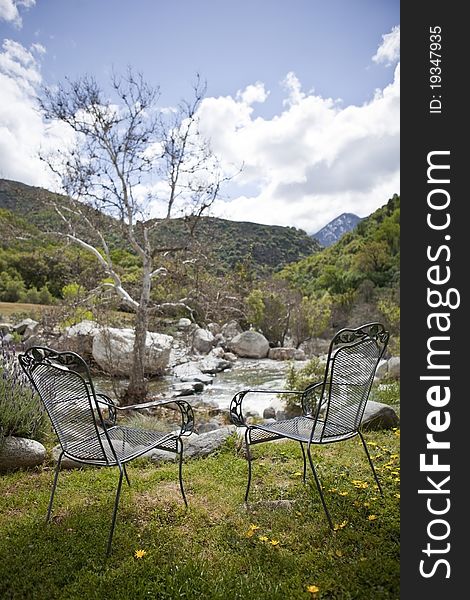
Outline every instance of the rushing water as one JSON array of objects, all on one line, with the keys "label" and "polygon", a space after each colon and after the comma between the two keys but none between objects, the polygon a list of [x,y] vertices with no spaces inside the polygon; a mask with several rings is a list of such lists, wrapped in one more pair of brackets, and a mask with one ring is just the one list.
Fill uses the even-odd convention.
[{"label": "rushing water", "polygon": [[[189,403],[206,404],[212,406],[216,405],[219,409],[227,410],[234,395],[238,392],[245,389],[257,389],[280,390],[284,388],[287,369],[289,363],[285,361],[276,361],[268,359],[238,359],[231,368],[214,375],[213,383],[205,386],[202,392],[194,395],[184,397]],[[262,416],[265,408],[271,406],[278,410],[283,408],[283,402],[277,398],[277,394],[253,393],[246,396],[243,402],[244,412],[248,412]],[[173,376],[169,375],[150,381],[150,391],[153,395],[165,398],[173,397],[173,392],[172,384],[177,382]],[[111,381],[104,378],[96,378],[97,387],[104,392],[114,396]],[[297,369],[305,363],[296,363]]]}]

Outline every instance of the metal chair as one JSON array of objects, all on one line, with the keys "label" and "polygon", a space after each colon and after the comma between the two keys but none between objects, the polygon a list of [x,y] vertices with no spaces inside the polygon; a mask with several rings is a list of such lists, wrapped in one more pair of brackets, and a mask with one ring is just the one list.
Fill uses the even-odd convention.
[{"label": "metal chair", "polygon": [[[311,451],[312,446],[344,441],[358,435],[361,440],[380,493],[384,495],[360,427],[366,404],[377,367],[389,340],[389,334],[380,323],[369,323],[360,327],[343,329],[336,333],[330,344],[323,381],[309,385],[302,391],[244,390],[237,393],[231,401],[230,410],[231,422],[240,427],[245,427],[245,442],[248,465],[248,482],[245,495],[245,503],[248,499],[252,474],[250,445],[286,438],[298,441],[301,446],[304,464],[303,479],[305,483],[307,456],[329,525],[334,530],[333,522],[327,507],[320,482],[313,461]],[[242,400],[251,392],[278,394],[299,394],[302,407],[302,415],[292,418],[264,424],[247,424],[242,409]]]},{"label": "metal chair", "polygon": [[[96,392],[86,362],[75,352],[59,352],[46,347],[36,346],[29,349],[18,357],[21,366],[32,383],[44,404],[60,443],[62,450],[58,459],[46,519],[50,521],[52,506],[62,460],[64,456],[80,463],[99,466],[117,466],[120,472],[106,554],[110,554],[123,477],[130,483],[125,466],[128,462],[156,448],[179,454],[179,481],[181,493],[186,507],[187,503],[182,480],[183,437],[192,433],[194,420],[192,408],[185,400],[175,400],[159,401],[123,407],[117,406],[108,396]],[[181,413],[181,423],[177,431],[165,432],[126,427],[116,424],[117,411],[122,411],[164,406],[174,403]]]}]

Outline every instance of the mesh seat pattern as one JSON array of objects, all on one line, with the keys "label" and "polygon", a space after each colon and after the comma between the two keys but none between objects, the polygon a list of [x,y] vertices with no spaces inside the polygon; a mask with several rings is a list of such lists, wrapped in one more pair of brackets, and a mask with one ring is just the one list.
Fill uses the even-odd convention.
[{"label": "mesh seat pattern", "polygon": [[[116,457],[122,464],[143,454],[147,451],[155,448],[159,448],[174,453],[178,452],[177,439],[174,435],[151,430],[137,429],[116,426],[107,429],[107,433],[112,446],[111,447],[104,432],[99,432],[100,440],[95,436],[70,444],[68,448],[67,453],[83,461],[92,461],[97,463],[104,462],[109,465],[114,465],[118,464]],[[103,451],[107,460],[103,462]]]},{"label": "mesh seat pattern", "polygon": [[[99,436],[100,428],[93,412],[94,399],[86,382],[79,374],[64,367],[43,363],[36,366],[31,373],[32,379],[45,405],[62,447],[67,453],[78,440],[86,439]],[[97,460],[107,460],[101,447],[94,457]]]},{"label": "mesh seat pattern", "polygon": [[344,439],[353,435],[350,430],[340,423],[336,423],[330,422],[326,424],[324,420],[301,416],[268,424],[258,425],[251,430],[250,440],[252,444],[284,437],[302,442],[308,443],[311,439],[312,443],[321,443],[322,437],[328,437],[330,441],[338,441]]}]

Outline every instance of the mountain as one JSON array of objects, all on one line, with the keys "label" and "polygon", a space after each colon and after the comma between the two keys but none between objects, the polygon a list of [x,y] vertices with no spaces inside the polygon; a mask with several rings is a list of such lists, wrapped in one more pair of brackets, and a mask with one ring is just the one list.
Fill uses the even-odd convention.
[{"label": "mountain", "polygon": [[314,238],[325,248],[330,246],[336,242],[346,233],[354,229],[362,219],[356,215],[349,213],[343,213],[334,219],[312,236]]},{"label": "mountain", "polygon": [[342,295],[345,300],[349,294],[364,286],[396,289],[399,284],[400,260],[400,196],[394,195],[386,204],[364,219],[352,230],[346,233],[335,243],[317,253],[284,268],[280,275],[305,294],[328,290],[331,294]]},{"label": "mountain", "polygon": [[[270,273],[319,251],[320,245],[304,231],[294,227],[272,226],[246,222],[238,222],[212,217],[201,217],[196,230],[196,240],[199,246],[204,249],[206,255],[211,255],[207,262],[215,264],[217,272],[232,269],[239,263],[248,261],[258,274]],[[54,202],[66,207],[71,205],[67,197],[56,194],[44,189],[9,180],[0,179],[0,246],[2,237],[9,244],[17,245],[22,232],[28,227],[28,241],[19,244],[28,246],[41,244],[41,232],[48,231],[66,232],[66,226],[53,207]],[[163,223],[155,229],[154,247],[160,248],[179,244],[187,235],[187,230],[183,219],[172,219]],[[90,207],[83,206],[88,217],[102,221],[100,227],[111,235],[111,248],[131,253],[129,246],[121,234],[118,221]],[[94,242],[85,224],[77,221],[75,225],[77,233],[87,241]],[[51,236],[47,236],[47,243],[51,243]],[[53,243],[62,243],[56,237]]]}]

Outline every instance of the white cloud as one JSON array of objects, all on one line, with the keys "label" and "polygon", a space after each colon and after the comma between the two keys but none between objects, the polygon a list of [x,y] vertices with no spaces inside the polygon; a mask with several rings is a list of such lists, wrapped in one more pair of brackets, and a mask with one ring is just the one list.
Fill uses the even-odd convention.
[{"label": "white cloud", "polygon": [[22,26],[22,20],[18,8],[19,7],[29,8],[35,5],[36,0],[0,0],[0,19],[11,23],[15,26],[19,28]]},{"label": "white cloud", "polygon": [[[231,199],[227,201],[218,200],[212,214],[231,219],[300,227],[313,234],[342,212],[351,212],[363,217],[382,205],[395,193],[399,193],[399,148],[400,66],[398,62],[393,73],[393,79],[384,89],[376,90],[369,102],[359,106],[344,106],[338,101],[303,91],[298,77],[291,71],[280,84],[285,91],[285,100],[279,113],[270,118],[263,118],[256,113],[255,104],[265,102],[270,92],[260,80],[229,96],[205,98],[199,112],[201,132],[208,137],[226,172],[232,172],[243,164],[243,170],[226,191]],[[61,125],[45,124],[37,108],[35,93],[42,80],[39,65],[46,49],[35,44],[28,49],[10,40],[5,40],[0,56],[0,176],[51,189],[54,183],[44,164],[38,158],[39,150],[51,150],[65,144],[69,134]],[[152,208],[153,215],[161,212],[166,192],[160,183],[154,183],[152,189],[144,187],[134,192],[143,199],[150,190],[160,200]],[[384,42],[376,55],[393,57],[391,40],[384,35]]]},{"label": "white cloud", "polygon": [[38,157],[40,151],[46,152],[59,147],[68,139],[68,135],[60,125],[48,125],[43,122],[37,107],[36,92],[42,81],[39,62],[35,55],[44,53],[35,45],[29,49],[16,42],[6,39],[3,43],[0,59],[0,177],[20,181],[32,185],[53,188],[54,181],[46,166]]},{"label": "white cloud", "polygon": [[265,85],[261,82],[257,82],[253,85],[249,85],[242,91],[237,91],[237,100],[241,100],[244,104],[250,105],[256,102],[261,103],[265,102],[269,94],[265,89]]},{"label": "white cloud", "polygon": [[269,120],[254,116],[253,108],[239,95],[205,99],[200,109],[201,129],[211,140],[212,148],[221,158],[227,170],[236,165],[243,165],[243,172],[236,178],[237,187],[232,185],[231,201],[219,201],[214,208],[214,213],[226,218],[282,225],[293,225],[314,233],[342,212],[352,212],[364,217],[383,204],[395,193],[399,193],[399,79],[400,69],[398,64],[394,72],[394,79],[385,89],[376,91],[372,99],[361,106],[343,106],[335,101],[302,91],[300,82],[294,73],[289,73],[282,83],[287,95],[282,112]]},{"label": "white cloud", "polygon": [[372,58],[373,61],[377,63],[383,63],[390,66],[399,60],[400,54],[400,26],[393,27],[391,32],[382,36],[382,43],[379,47],[376,53]]}]

